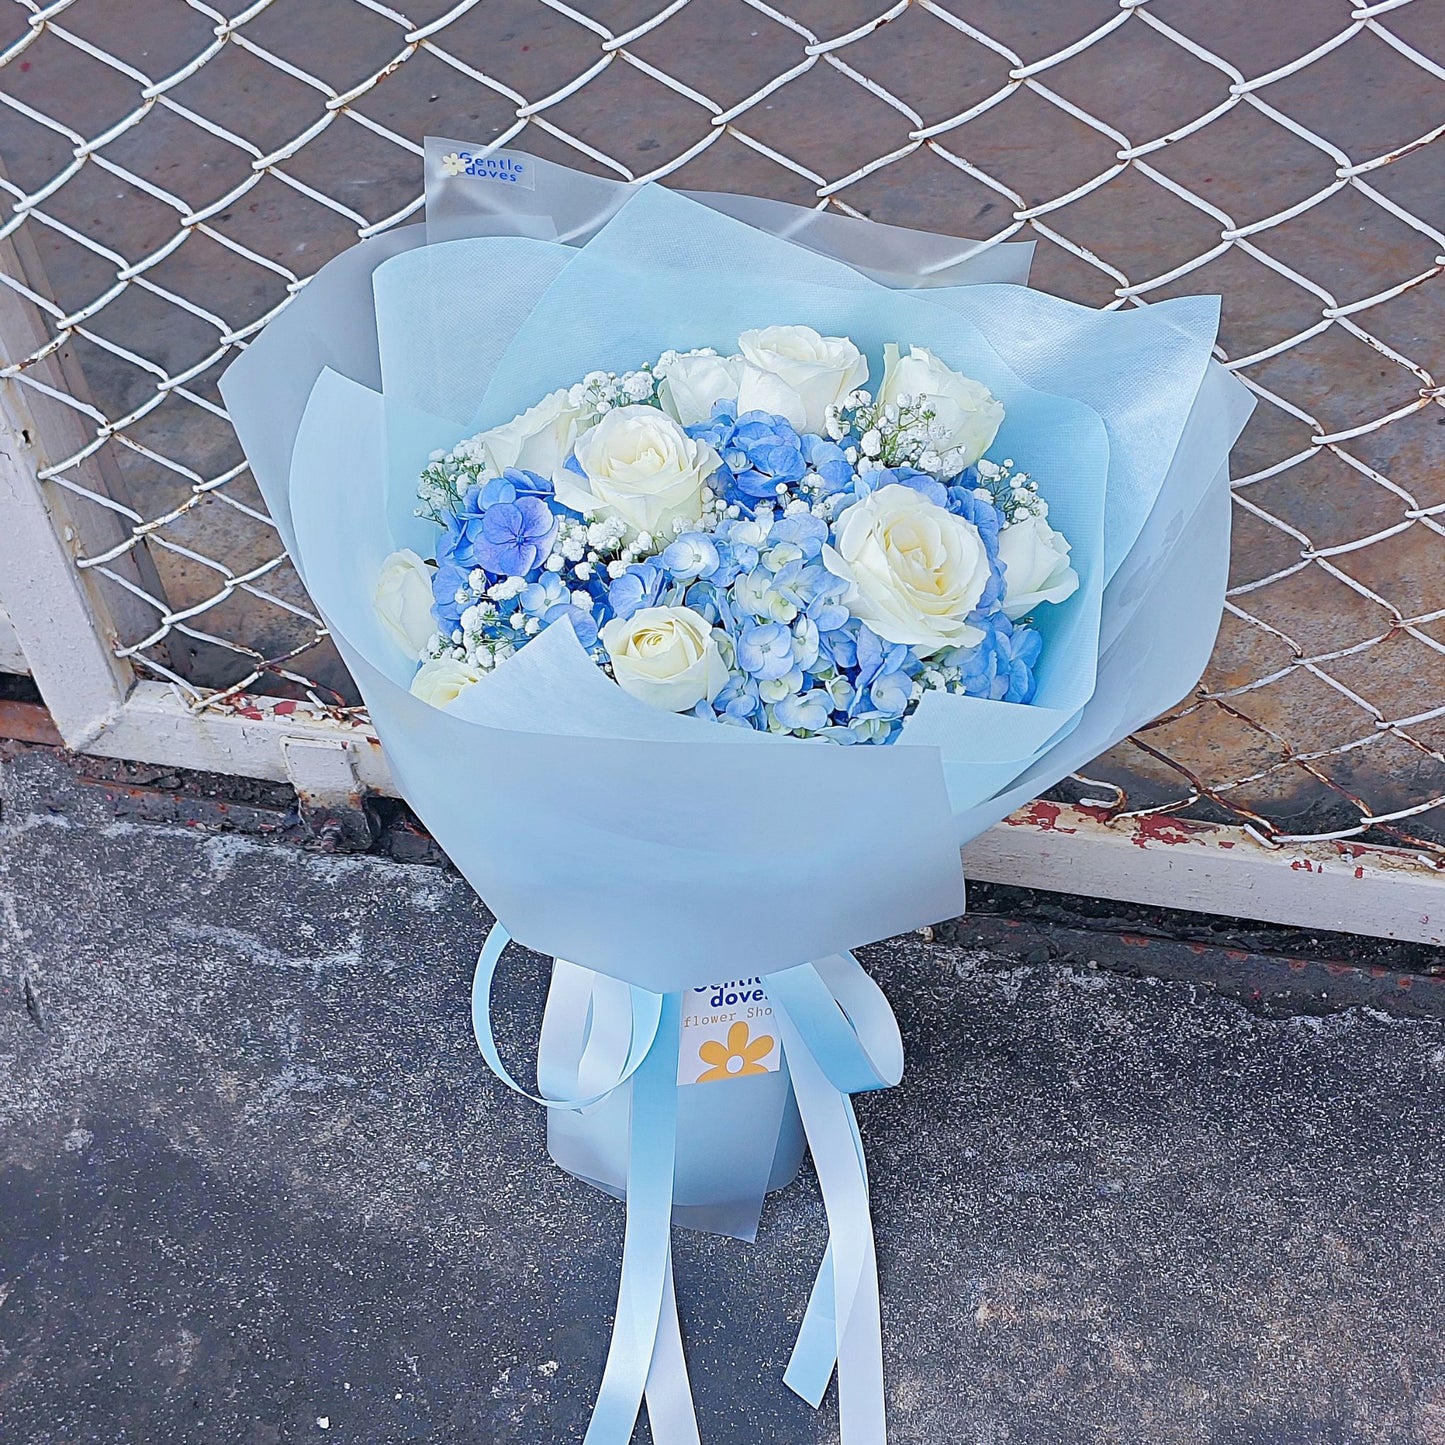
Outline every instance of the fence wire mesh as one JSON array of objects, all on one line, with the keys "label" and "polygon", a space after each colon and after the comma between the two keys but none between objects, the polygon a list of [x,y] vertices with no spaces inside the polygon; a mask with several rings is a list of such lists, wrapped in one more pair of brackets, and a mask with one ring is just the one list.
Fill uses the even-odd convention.
[{"label": "fence wire mesh", "polygon": [[[39,310],[48,341],[4,358],[3,377],[63,400],[84,423],[85,444],[45,469],[44,484],[79,491],[124,519],[119,539],[80,558],[147,619],[118,648],[142,673],[167,680],[198,710],[244,707],[247,692],[280,693],[347,708],[356,696],[279,544],[229,426],[214,383],[228,361],[341,248],[415,216],[421,205],[420,139],[427,131],[524,148],[609,175],[760,194],[995,242],[1036,238],[1035,284],[1088,304],[1121,308],[1195,290],[1225,295],[1221,356],[1262,401],[1236,455],[1234,570],[1221,641],[1198,694],[1096,763],[1072,791],[1122,817],[1156,812],[1247,824],[1267,841],[1348,837],[1410,844],[1426,865],[1445,862],[1445,397],[1436,381],[1445,329],[1445,29],[1436,0],[1306,0],[1269,8],[1238,0],[900,0],[885,8],[852,0],[577,0],[420,0],[402,10],[376,0],[53,0],[0,0],[0,182],[12,203],[0,229],[6,284]],[[61,391],[36,368],[64,347],[79,364]],[[102,458],[113,484],[92,482]]]}]

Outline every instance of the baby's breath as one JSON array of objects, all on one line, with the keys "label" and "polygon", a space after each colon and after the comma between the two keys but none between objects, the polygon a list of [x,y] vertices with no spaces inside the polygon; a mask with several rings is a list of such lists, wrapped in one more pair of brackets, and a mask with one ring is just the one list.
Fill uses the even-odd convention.
[{"label": "baby's breath", "polygon": [[962,454],[945,446],[946,430],[937,420],[935,410],[926,399],[904,395],[889,403],[877,402],[866,390],[852,393],[841,406],[828,407],[825,424],[828,437],[841,443],[846,439],[857,447],[856,465],[861,473],[906,465],[944,477],[963,471]]},{"label": "baby's breath", "polygon": [[998,509],[1005,526],[1030,517],[1047,518],[1049,505],[1039,494],[1037,482],[1028,473],[1016,470],[1013,458],[1007,458],[999,464],[982,458],[976,465],[978,479],[975,494],[990,501]]},{"label": "baby's breath", "polygon": [[660,405],[657,393],[660,377],[652,364],[644,364],[641,368],[620,374],[598,370],[589,373],[567,391],[569,404],[584,410],[583,426],[590,425],[615,408],[631,405]]}]

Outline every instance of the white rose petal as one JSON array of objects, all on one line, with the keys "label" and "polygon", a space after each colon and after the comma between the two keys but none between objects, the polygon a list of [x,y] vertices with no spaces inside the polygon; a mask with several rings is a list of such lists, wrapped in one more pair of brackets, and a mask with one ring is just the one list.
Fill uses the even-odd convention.
[{"label": "white rose petal", "polygon": [[1005,592],[1002,608],[1011,620],[1017,620],[1041,604],[1061,602],[1073,594],[1079,586],[1079,578],[1069,561],[1071,547],[1066,538],[1040,517],[1027,516],[1002,528],[999,535],[999,556],[1005,567]]},{"label": "white rose petal", "polygon": [[480,680],[483,674],[468,663],[447,657],[426,661],[413,678],[410,688],[412,694],[432,706],[444,708],[454,701],[466,688]]},{"label": "white rose petal", "polygon": [[373,596],[376,613],[384,629],[412,660],[420,658],[436,629],[431,610],[433,601],[431,568],[412,550],[404,549],[388,555],[382,566]]},{"label": "white rose petal", "polygon": [[615,680],[624,690],[643,701],[662,709],[677,712],[687,711],[701,701],[711,701],[727,682],[728,672],[706,618],[687,607],[654,607],[641,609],[628,619],[614,618],[601,629],[600,638],[611,659]]},{"label": "white rose petal", "polygon": [[738,344],[746,363],[739,394],[739,411],[766,410],[785,416],[798,430],[822,435],[826,424],[828,406],[843,404],[851,392],[868,377],[867,360],[847,337],[824,337],[808,326],[772,326],[743,333]]},{"label": "white rose petal", "polygon": [[509,468],[519,468],[548,479],[564,461],[572,449],[584,410],[573,404],[566,389],[558,389],[511,421],[480,434],[473,441],[481,447],[488,475],[497,476]]},{"label": "white rose petal", "polygon": [[937,451],[950,453],[949,462],[960,470],[977,462],[993,441],[1004,418],[1004,408],[981,383],[949,368],[926,348],[911,346],[909,357],[900,357],[898,346],[891,343],[884,347],[885,369],[878,399],[886,404],[897,405],[904,396],[935,411],[934,428],[929,431]]},{"label": "white rose petal", "polygon": [[695,519],[701,514],[705,480],[718,470],[720,459],[710,446],[688,436],[677,422],[654,407],[640,405],[615,408],[576,441],[574,456],[583,473],[561,465],[552,473],[556,501],[594,520],[616,519],[625,526],[628,540],[643,532],[655,535],[668,531],[676,518]]},{"label": "white rose petal", "polygon": [[662,379],[658,394],[664,411],[685,427],[710,420],[713,406],[719,400],[737,401],[744,362],[741,356],[693,355],[674,357],[658,365],[657,370]]},{"label": "white rose petal", "polygon": [[913,646],[922,657],[948,646],[972,647],[985,635],[966,621],[991,577],[987,553],[976,527],[908,486],[889,484],[859,500],[841,515],[835,531],[835,545],[823,547],[827,569],[851,584],[843,603],[884,640]]},{"label": "white rose petal", "polygon": [[806,409],[802,398],[796,390],[776,374],[748,364],[743,367],[738,398],[738,415],[759,411],[783,417],[800,433],[808,432]]}]

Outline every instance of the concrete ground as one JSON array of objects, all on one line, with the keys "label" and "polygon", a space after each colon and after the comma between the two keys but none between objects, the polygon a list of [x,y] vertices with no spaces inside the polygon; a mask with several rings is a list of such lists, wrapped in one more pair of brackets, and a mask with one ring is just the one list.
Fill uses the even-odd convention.
[{"label": "concrete ground", "polygon": [[[478,1059],[467,1028],[468,963],[488,917],[462,881],[437,867],[309,854],[284,843],[122,820],[43,749],[3,764],[0,877],[0,1433],[6,1444],[341,1441],[567,1442],[580,1439],[602,1362],[620,1251],[620,1209],[547,1163],[540,1111],[496,1085]],[[875,1188],[894,1445],[1195,1445],[1434,1445],[1445,1440],[1445,1153],[1437,1128],[1445,1093],[1445,1023],[1366,1010],[1265,1018],[1200,987],[1039,963],[911,936],[863,952],[900,1013],[910,1066],[903,1085],[858,1105]],[[808,1173],[768,1205],[757,1245],[677,1234],[679,1290],[705,1439],[714,1445],[837,1440],[832,1399],[815,1415],[779,1379],[825,1237],[819,1194]],[[540,960],[518,962],[515,1025],[540,986]]]}]

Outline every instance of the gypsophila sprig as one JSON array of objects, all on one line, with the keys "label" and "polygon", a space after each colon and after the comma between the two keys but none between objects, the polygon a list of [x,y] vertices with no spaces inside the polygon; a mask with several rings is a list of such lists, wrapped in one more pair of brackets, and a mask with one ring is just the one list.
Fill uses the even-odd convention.
[{"label": "gypsophila sprig", "polygon": [[976,491],[994,506],[1006,525],[1020,522],[1029,517],[1042,519],[1048,516],[1048,504],[1039,493],[1038,484],[1028,473],[1016,470],[1013,458],[1007,458],[997,464],[981,459],[976,468],[977,478]]},{"label": "gypsophila sprig", "polygon": [[[824,355],[823,339],[806,328],[772,328],[747,357],[706,348],[668,352],[627,372],[592,371],[507,423],[433,454],[419,479],[417,511],[439,527],[430,580],[435,631],[420,652],[417,695],[451,699],[469,677],[490,673],[546,628],[565,619],[595,662],[623,688],[651,704],[729,725],[846,744],[891,742],[931,690],[1026,704],[1032,699],[1044,640],[1020,611],[1064,600],[1077,586],[1064,539],[1044,522],[1049,510],[1035,479],[1008,458],[996,463],[980,455],[1003,419],[1003,409],[985,388],[916,346],[906,358],[890,345],[879,391],[856,387],[862,362],[841,369],[835,398],[819,408],[817,365],[809,372],[807,405],[784,371],[794,330],[801,355]],[[421,584],[415,556],[393,572],[388,597]],[[810,405],[825,420],[818,434],[797,428]],[[781,357],[779,374],[758,374],[758,357]],[[748,396],[769,398],[769,409],[738,409]],[[410,625],[417,634],[418,599],[408,596]],[[846,358],[858,354],[840,337],[834,350]]]}]

